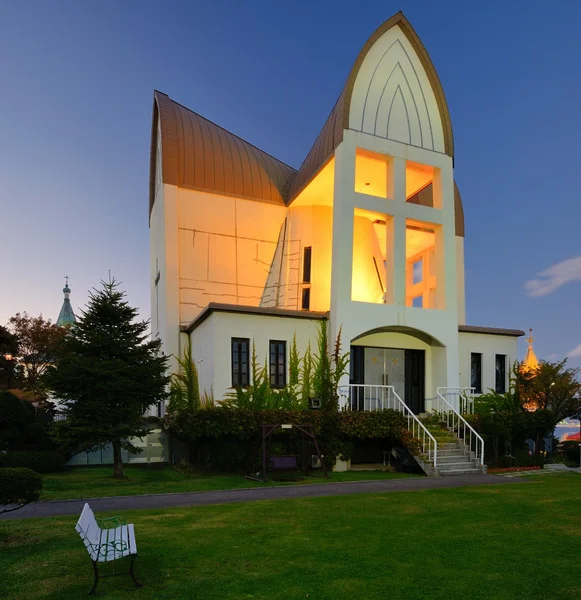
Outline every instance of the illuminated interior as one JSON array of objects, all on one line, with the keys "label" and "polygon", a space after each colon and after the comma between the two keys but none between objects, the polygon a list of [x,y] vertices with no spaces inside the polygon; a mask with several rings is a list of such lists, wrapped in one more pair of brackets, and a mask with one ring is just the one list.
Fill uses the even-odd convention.
[{"label": "illuminated interior", "polygon": [[[354,212],[352,284],[351,296],[353,301],[376,303],[385,303],[390,279],[386,273],[387,257],[389,245],[387,225],[389,216],[356,208]],[[405,259],[406,287],[406,306],[421,308],[437,308],[436,253],[436,232],[433,224],[406,219],[406,255]],[[394,269],[399,270],[397,264]]]},{"label": "illuminated interior", "polygon": [[358,148],[357,147],[355,162],[355,192],[371,195],[384,198],[388,197],[387,193],[391,186],[388,178],[392,178],[390,158],[382,155]]},{"label": "illuminated interior", "polygon": [[292,203],[292,207],[305,206],[333,206],[334,181],[334,168],[335,162],[333,157],[306,186]]},{"label": "illuminated interior", "polygon": [[[386,248],[386,215],[355,209],[354,216],[353,243],[352,288],[351,297],[353,301],[376,303],[384,303],[386,288],[386,268],[385,264]],[[383,223],[383,235],[381,235],[381,228],[376,227],[376,222]]]},{"label": "illuminated interior", "polygon": [[406,198],[409,198],[433,182],[434,172],[434,168],[430,166],[408,161],[406,163]]},{"label": "illuminated interior", "polygon": [[421,308],[437,308],[436,293],[436,264],[435,241],[435,231],[431,225],[408,219],[406,223],[406,306]]}]

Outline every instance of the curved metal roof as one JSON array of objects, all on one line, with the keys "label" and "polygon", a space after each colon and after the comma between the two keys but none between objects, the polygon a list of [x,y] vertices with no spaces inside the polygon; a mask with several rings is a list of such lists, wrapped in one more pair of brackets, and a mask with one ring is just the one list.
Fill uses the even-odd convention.
[{"label": "curved metal roof", "polygon": [[401,11],[399,12],[383,23],[371,36],[364,45],[357,58],[344,87],[333,109],[309,153],[300,168],[290,188],[287,201],[291,202],[325,164],[343,138],[343,130],[349,129],[349,115],[352,93],[359,70],[367,54],[379,38],[387,31],[397,25],[405,35],[416,52],[425,70],[435,95],[442,122],[446,155],[454,157],[454,143],[450,115],[442,86],[434,66],[425,48],[417,34]]},{"label": "curved metal roof", "polygon": [[163,182],[181,187],[215,192],[284,205],[283,192],[286,183],[296,170],[228,131],[172,100],[166,94],[156,91],[154,95],[154,110],[150,178],[150,213],[154,199],[158,121],[161,134]]},{"label": "curved metal roof", "polygon": [[[158,121],[161,134],[163,182],[181,187],[221,193],[234,196],[279,204],[290,204],[326,164],[343,138],[343,130],[349,128],[349,111],[354,84],[363,60],[376,41],[391,27],[399,26],[414,48],[425,69],[434,92],[442,120],[446,153],[453,157],[454,145],[450,117],[442,86],[428,53],[411,25],[401,11],[382,24],[367,41],[358,56],[341,93],[327,120],[298,171],[228,131],[172,100],[165,94],[155,90],[150,161],[150,215],[153,206],[156,176],[156,152],[158,141]],[[454,194],[457,236],[464,236],[464,214],[459,190],[455,184]],[[417,203],[424,203],[419,197]]]}]

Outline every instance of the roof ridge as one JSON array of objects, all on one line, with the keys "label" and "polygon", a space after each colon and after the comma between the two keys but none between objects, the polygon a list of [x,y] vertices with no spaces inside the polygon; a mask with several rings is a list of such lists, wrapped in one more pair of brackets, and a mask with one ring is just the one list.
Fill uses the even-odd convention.
[{"label": "roof ridge", "polygon": [[158,90],[154,90],[154,93],[158,93],[167,97],[169,101],[194,114],[198,117],[208,122],[243,142],[254,148],[260,152],[266,155],[290,169],[292,169],[295,173],[299,170],[282,161],[273,155],[263,150],[254,144],[227,129],[188,107],[173,99],[166,94]]}]

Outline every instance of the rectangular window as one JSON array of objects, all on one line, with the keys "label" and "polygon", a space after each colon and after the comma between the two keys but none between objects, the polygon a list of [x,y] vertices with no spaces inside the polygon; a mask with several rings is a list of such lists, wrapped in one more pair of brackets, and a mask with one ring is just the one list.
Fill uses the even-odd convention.
[{"label": "rectangular window", "polygon": [[506,392],[506,355],[495,355],[495,391],[502,394]]},{"label": "rectangular window", "polygon": [[479,394],[482,393],[482,353],[471,353],[471,360],[470,383],[470,387],[474,388],[474,392]]},{"label": "rectangular window", "polygon": [[272,388],[282,388],[286,387],[286,341],[282,341],[270,340],[270,360],[269,364],[270,384]]},{"label": "rectangular window", "polygon": [[232,338],[231,348],[232,370],[232,387],[245,387],[249,385],[249,344],[250,340],[246,338]]},{"label": "rectangular window", "polygon": [[419,308],[423,308],[423,296],[420,295],[412,299],[412,307]]},{"label": "rectangular window", "polygon": [[415,285],[421,283],[423,280],[423,259],[420,259],[412,264],[412,284]]},{"label": "rectangular window", "polygon": [[303,254],[303,283],[311,283],[311,265],[312,247],[305,247]]},{"label": "rectangular window", "polygon": [[310,288],[304,288],[302,291],[302,303],[301,305],[303,310],[309,310],[310,308]]}]

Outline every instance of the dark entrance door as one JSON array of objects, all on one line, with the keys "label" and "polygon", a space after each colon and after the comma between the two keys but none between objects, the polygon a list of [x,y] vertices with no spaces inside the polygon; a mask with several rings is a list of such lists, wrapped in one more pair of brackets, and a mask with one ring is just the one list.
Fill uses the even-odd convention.
[{"label": "dark entrance door", "polygon": [[405,350],[405,402],[415,415],[424,412],[425,404],[425,352],[422,350]]}]

